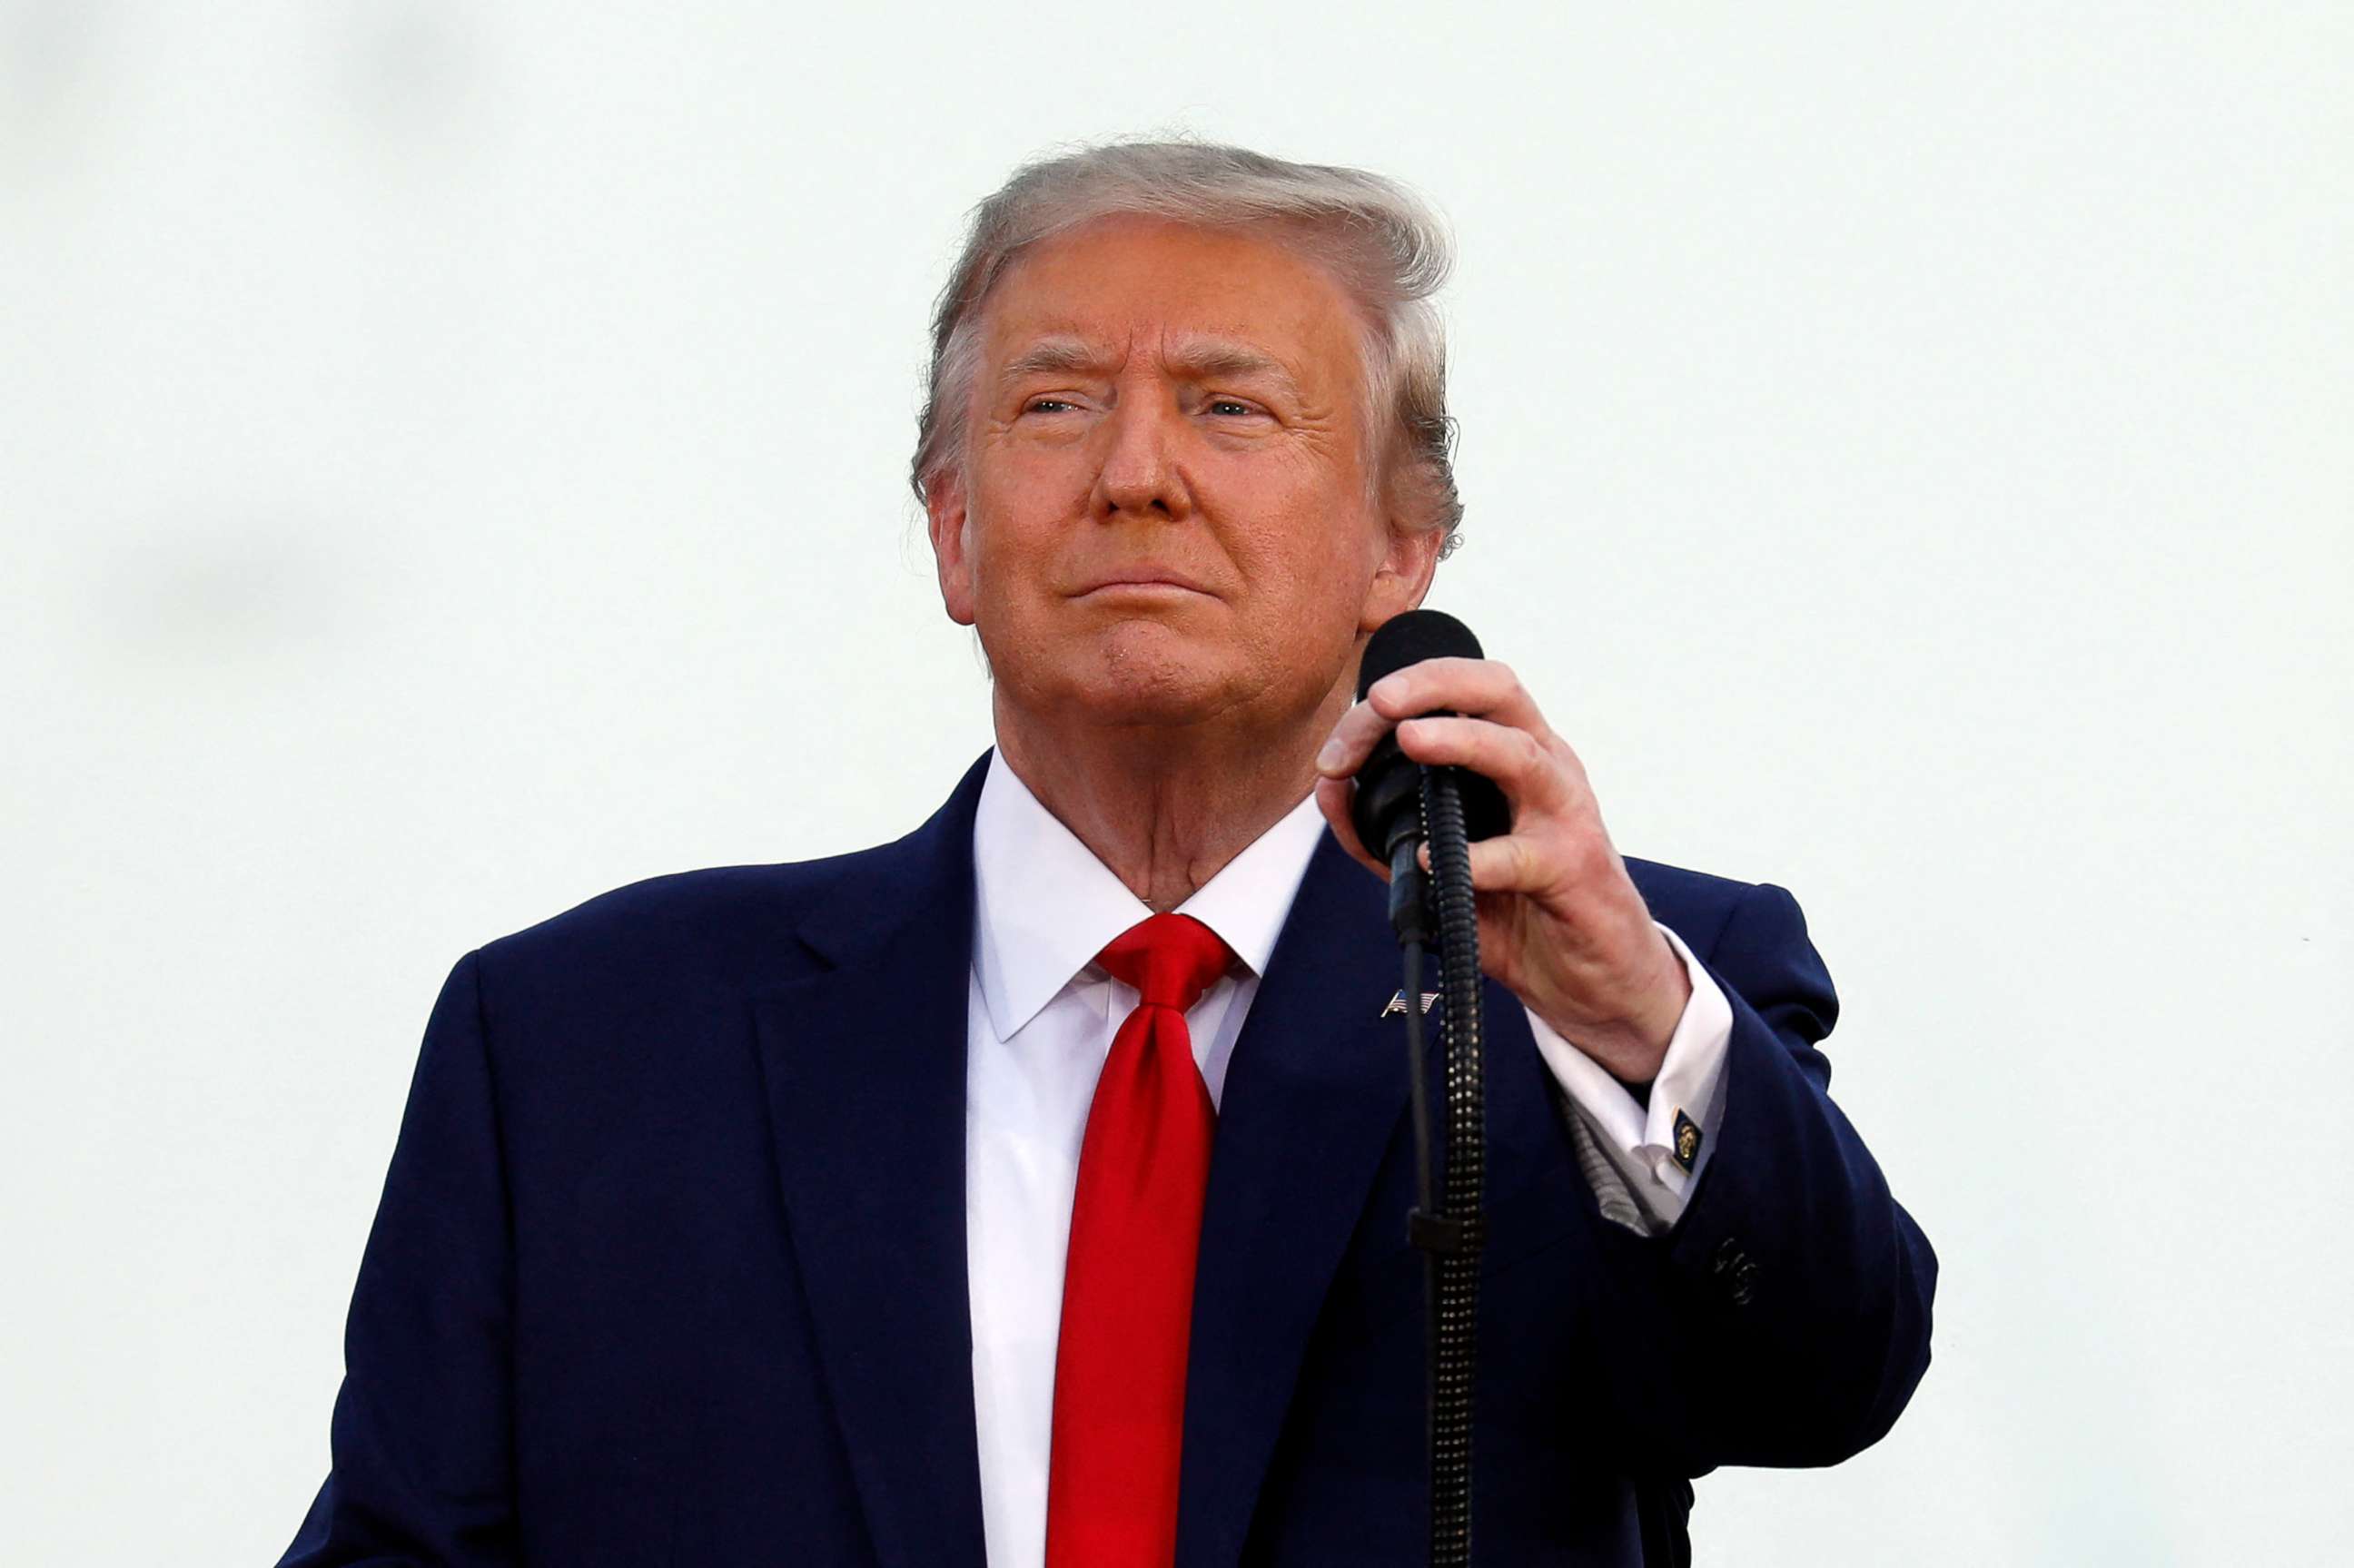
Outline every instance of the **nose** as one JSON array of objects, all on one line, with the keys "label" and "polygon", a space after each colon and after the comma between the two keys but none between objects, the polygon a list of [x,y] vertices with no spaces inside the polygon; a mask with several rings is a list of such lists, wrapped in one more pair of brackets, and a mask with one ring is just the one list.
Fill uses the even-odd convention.
[{"label": "nose", "polygon": [[1183,431],[1182,416],[1166,397],[1138,387],[1128,387],[1100,428],[1106,443],[1090,502],[1091,514],[1098,521],[1110,521],[1122,515],[1158,520],[1182,520],[1193,509],[1179,453]]}]

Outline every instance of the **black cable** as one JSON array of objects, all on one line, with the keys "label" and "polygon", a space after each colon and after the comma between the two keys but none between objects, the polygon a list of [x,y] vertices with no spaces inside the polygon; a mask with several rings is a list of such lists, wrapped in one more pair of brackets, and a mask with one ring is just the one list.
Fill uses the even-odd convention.
[{"label": "black cable", "polygon": [[1419,939],[1410,939],[1403,946],[1404,986],[1410,1075],[1410,1102],[1416,1169],[1416,1209],[1425,1213],[1436,1213],[1424,1018],[1420,1005],[1424,951]]},{"label": "black cable", "polygon": [[[1437,1428],[1440,1300],[1439,1253],[1420,1228],[1427,1219],[1437,1219],[1424,1015],[1421,1005],[1424,951],[1420,938],[1408,938],[1402,944],[1405,1005],[1409,1061],[1411,1119],[1416,1161],[1416,1202],[1409,1217],[1409,1237],[1423,1252],[1426,1452],[1436,1455],[1439,1439]],[[1411,841],[1406,847],[1409,861],[1415,845]],[[1417,885],[1422,880],[1417,869],[1414,874]],[[1418,886],[1412,896],[1422,898]]]}]

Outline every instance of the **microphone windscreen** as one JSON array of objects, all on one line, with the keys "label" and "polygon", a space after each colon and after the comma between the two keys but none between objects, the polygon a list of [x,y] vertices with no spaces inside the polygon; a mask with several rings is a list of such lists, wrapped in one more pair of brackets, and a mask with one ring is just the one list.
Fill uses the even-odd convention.
[{"label": "microphone windscreen", "polygon": [[1465,624],[1445,612],[1430,609],[1414,609],[1393,618],[1373,631],[1363,652],[1355,694],[1361,701],[1372,684],[1397,670],[1427,659],[1445,657],[1479,658],[1484,657],[1479,640]]},{"label": "microphone windscreen", "polygon": [[[1379,857],[1386,860],[1401,840],[1419,833],[1419,768],[1404,756],[1394,733],[1384,736],[1358,771],[1351,812],[1361,842]],[[1477,637],[1461,621],[1438,610],[1418,609],[1401,614],[1382,625],[1369,639],[1361,662],[1357,695],[1362,701],[1370,686],[1391,673],[1427,659],[1453,657],[1478,659],[1485,656]],[[1467,769],[1458,774],[1468,836],[1474,841],[1497,836],[1511,831],[1509,802],[1492,781]]]}]

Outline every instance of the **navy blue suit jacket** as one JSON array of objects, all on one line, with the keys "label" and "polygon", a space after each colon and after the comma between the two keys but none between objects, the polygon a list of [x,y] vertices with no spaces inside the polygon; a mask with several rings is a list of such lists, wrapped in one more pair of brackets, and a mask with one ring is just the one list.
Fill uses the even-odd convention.
[{"label": "navy blue suit jacket", "polygon": [[[463,957],[434,1007],[349,1317],[330,1474],[283,1564],[801,1564],[847,1568],[981,1568],[964,1228],[964,1082],[977,766],[932,820],[898,842],[821,862],[698,871],[629,885]],[[1637,1563],[1636,1477],[1694,1477],[1717,1465],[1828,1465],[1880,1437],[1927,1364],[1935,1256],[1825,1087],[1835,994],[1788,893],[1630,859],[1635,885],[1723,985],[1734,1012],[1719,1145],[1673,1231],[1644,1238],[1601,1218],[1520,1005],[1489,984],[1490,1241],[1483,1258],[1474,1521],[1480,1563]],[[1422,1268],[1404,1235],[1411,1178],[1401,1024],[1377,1017],[1399,978],[1380,883],[1326,839],[1313,857],[1234,1054],[1218,1122],[1198,1269],[1181,1485],[1180,1566],[1416,1564],[1426,1561]]]}]

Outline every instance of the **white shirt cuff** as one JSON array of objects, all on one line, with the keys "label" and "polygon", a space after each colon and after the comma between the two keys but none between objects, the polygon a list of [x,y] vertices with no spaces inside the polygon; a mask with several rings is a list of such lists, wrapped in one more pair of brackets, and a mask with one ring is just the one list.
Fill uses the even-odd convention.
[{"label": "white shirt cuff", "polygon": [[[1722,1083],[1733,1022],[1730,1004],[1711,976],[1673,930],[1654,921],[1684,965],[1691,991],[1648,1096],[1648,1110],[1622,1084],[1532,1012],[1527,1015],[1540,1052],[1556,1080],[1601,1133],[1650,1171],[1654,1184],[1673,1197],[1675,1209],[1704,1169],[1722,1115]],[[1689,1142],[1686,1158],[1679,1158],[1679,1143]],[[1680,1124],[1688,1121],[1691,1129],[1688,1136]]]}]

